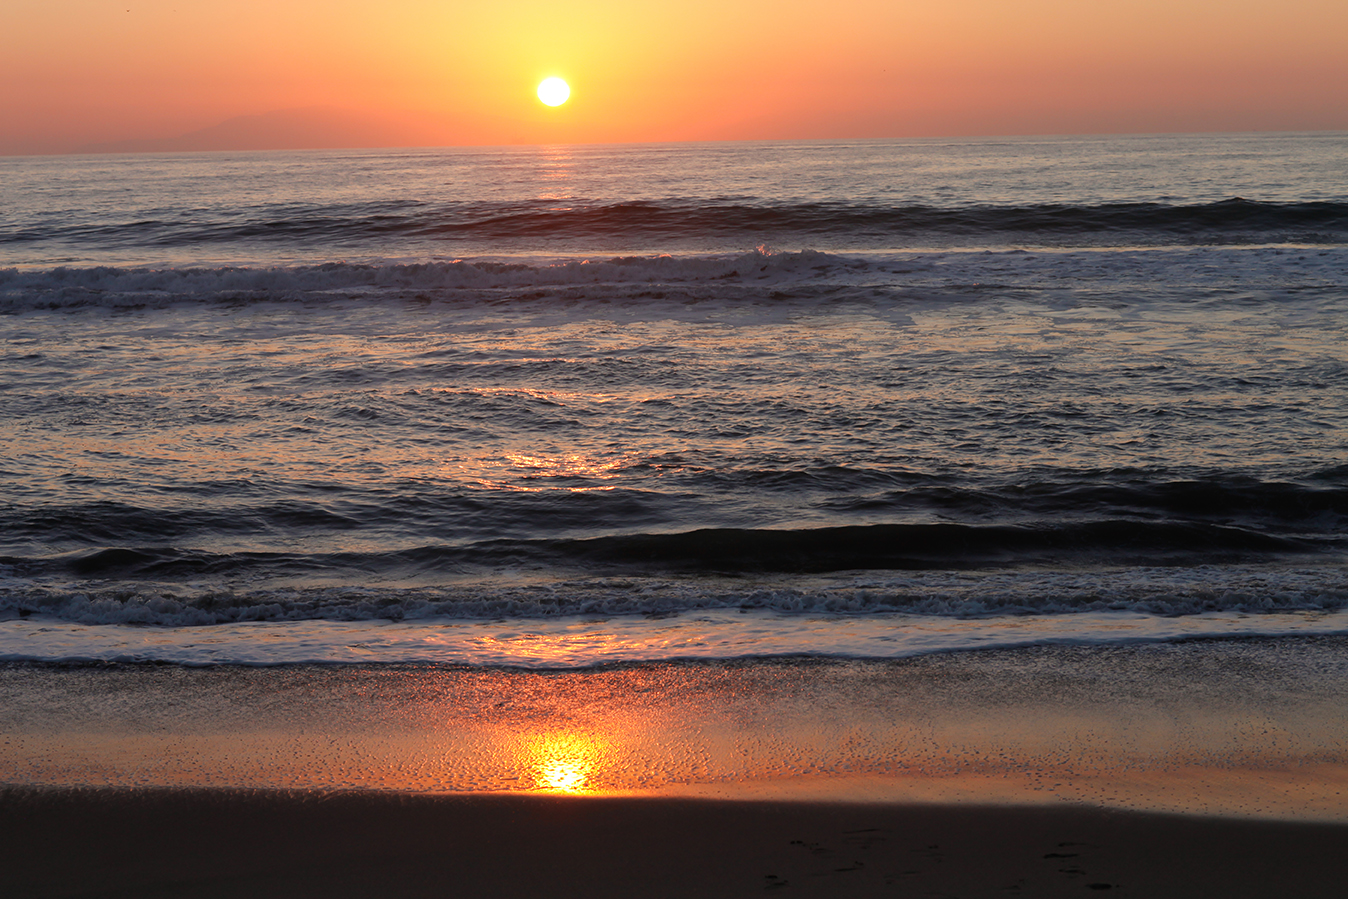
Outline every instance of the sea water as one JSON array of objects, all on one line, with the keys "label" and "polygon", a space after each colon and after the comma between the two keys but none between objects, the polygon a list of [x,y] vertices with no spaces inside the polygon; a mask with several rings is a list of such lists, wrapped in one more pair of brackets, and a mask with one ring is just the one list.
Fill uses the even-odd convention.
[{"label": "sea water", "polygon": [[0,658],[16,662],[164,661],[182,665],[425,662],[494,666],[583,667],[612,662],[809,656],[874,660],[997,646],[1348,633],[1348,183],[1348,135],[1252,135],[438,149],[0,159]]}]

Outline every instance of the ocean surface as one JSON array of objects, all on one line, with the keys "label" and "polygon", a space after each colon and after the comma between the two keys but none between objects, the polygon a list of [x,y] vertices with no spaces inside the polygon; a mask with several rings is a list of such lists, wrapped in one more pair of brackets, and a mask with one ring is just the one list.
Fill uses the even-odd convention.
[{"label": "ocean surface", "polygon": [[901,659],[934,652],[1056,644],[1099,646],[1223,637],[1348,635],[1348,134],[1242,135],[559,147],[0,158],[0,660],[12,662],[164,662],[187,666],[324,663],[583,668],[609,663],[767,658]]}]

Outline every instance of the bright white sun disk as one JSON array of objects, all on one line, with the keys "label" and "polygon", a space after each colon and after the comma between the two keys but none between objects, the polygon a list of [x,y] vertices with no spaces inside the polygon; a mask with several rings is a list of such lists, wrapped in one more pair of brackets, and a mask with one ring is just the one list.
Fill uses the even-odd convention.
[{"label": "bright white sun disk", "polygon": [[538,85],[537,94],[540,101],[549,106],[555,107],[560,105],[568,100],[570,93],[570,88],[563,79],[556,77],[548,77]]}]

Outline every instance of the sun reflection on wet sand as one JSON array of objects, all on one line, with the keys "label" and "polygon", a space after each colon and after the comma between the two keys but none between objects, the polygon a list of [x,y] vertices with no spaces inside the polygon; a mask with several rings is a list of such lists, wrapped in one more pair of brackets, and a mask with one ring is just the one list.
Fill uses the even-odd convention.
[{"label": "sun reflection on wet sand", "polygon": [[532,777],[532,788],[540,792],[559,793],[576,795],[597,793],[601,791],[599,782],[592,776],[604,756],[604,745],[594,737],[561,731],[532,736],[523,741],[521,748],[521,761]]},{"label": "sun reflection on wet sand", "polygon": [[[1234,645],[1115,653],[1110,663],[1126,672],[1106,679],[1114,690],[1100,693],[1101,672],[1092,654],[1054,651],[1046,668],[1042,653],[925,658],[899,665],[776,662],[726,665],[667,664],[552,671],[418,667],[391,669],[315,669],[161,670],[0,672],[0,686],[13,701],[1,714],[0,784],[195,786],[456,793],[527,792],[579,796],[647,795],[874,801],[1073,803],[1191,812],[1348,820],[1348,733],[1341,714],[1342,677],[1325,675],[1339,657],[1333,646],[1294,673],[1283,659],[1256,658]],[[1235,660],[1246,667],[1222,664],[1223,678],[1195,692],[1190,667]],[[1241,677],[1264,677],[1273,664],[1286,689],[1253,691]]]}]

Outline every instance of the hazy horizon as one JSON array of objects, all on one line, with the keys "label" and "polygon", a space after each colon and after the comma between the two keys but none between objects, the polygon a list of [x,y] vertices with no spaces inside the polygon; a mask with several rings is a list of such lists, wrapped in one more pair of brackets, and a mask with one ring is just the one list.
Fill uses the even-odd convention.
[{"label": "hazy horizon", "polygon": [[[104,155],[152,153],[268,152],[272,151],[488,148],[492,147],[531,146],[533,142],[464,143],[419,141],[381,142],[384,137],[396,137],[396,129],[386,133],[377,130],[378,117],[363,117],[340,110],[312,108],[280,110],[236,116],[199,129],[174,134],[87,143],[79,146],[36,153],[0,153],[5,156]],[[1106,138],[1145,137],[1155,135],[1343,133],[1347,128],[1307,129],[1291,130],[1280,129],[1169,131],[1141,131],[954,133],[871,136],[834,135],[721,138],[713,139],[555,142],[555,145],[620,145],[709,143],[838,142],[883,140],[904,141]]]}]

